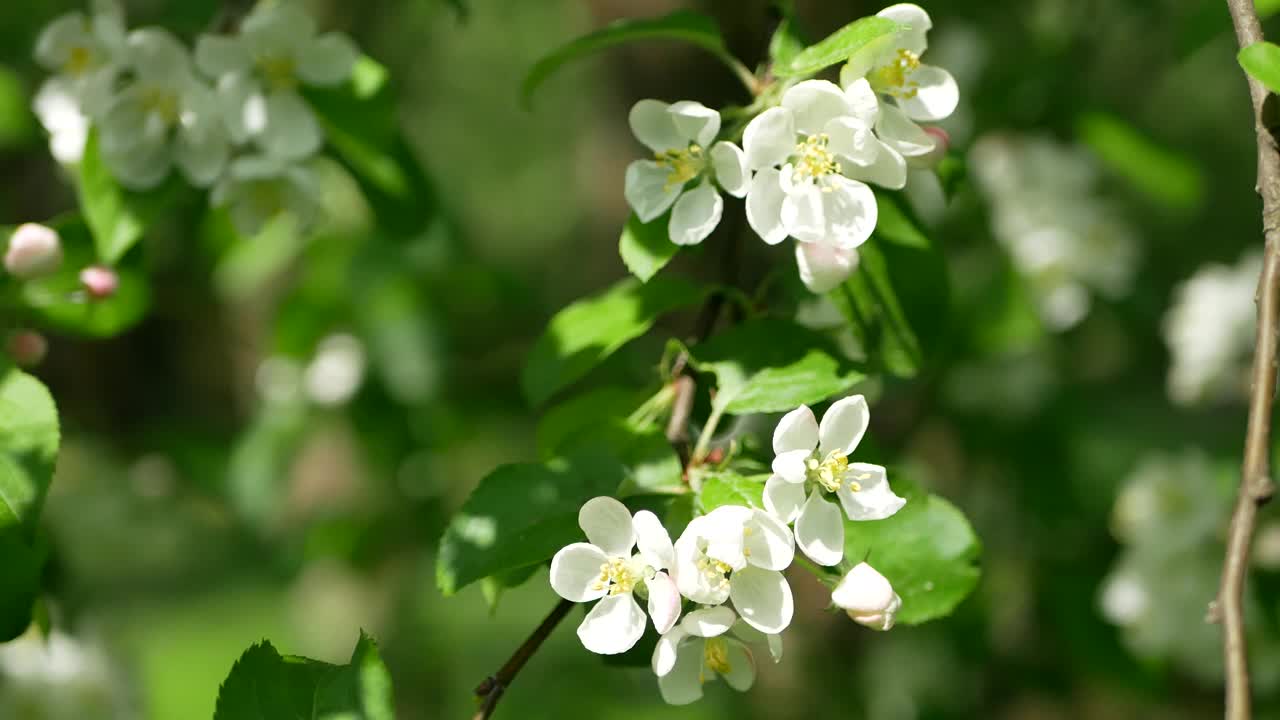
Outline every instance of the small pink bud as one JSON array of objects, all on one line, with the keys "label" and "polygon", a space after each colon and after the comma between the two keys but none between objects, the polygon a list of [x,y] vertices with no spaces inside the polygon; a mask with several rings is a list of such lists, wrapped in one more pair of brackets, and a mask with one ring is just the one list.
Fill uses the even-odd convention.
[{"label": "small pink bud", "polygon": [[934,140],[935,146],[932,151],[918,158],[921,164],[927,167],[936,167],[945,157],[951,145],[949,133],[943,128],[936,126],[923,126],[923,131]]},{"label": "small pink bud", "polygon": [[105,299],[111,297],[117,291],[119,280],[117,275],[111,268],[100,265],[88,267],[82,270],[79,277],[82,284],[92,299]]},{"label": "small pink bud", "polygon": [[4,258],[4,268],[17,278],[30,279],[55,272],[61,264],[62,252],[58,233],[49,227],[33,223],[26,223],[19,226],[11,235]]},{"label": "small pink bud", "polygon": [[40,333],[30,330],[20,330],[9,335],[6,344],[6,351],[17,365],[24,367],[29,367],[39,364],[46,355],[48,347],[47,341]]}]

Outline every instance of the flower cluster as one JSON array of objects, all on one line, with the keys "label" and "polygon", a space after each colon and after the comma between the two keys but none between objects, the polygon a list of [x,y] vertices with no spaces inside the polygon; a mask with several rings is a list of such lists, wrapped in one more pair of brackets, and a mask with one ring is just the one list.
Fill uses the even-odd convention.
[{"label": "flower cluster", "polygon": [[[839,509],[825,497],[836,493],[849,520],[874,520],[891,516],[906,502],[889,490],[884,467],[847,461],[868,426],[869,416],[865,399],[857,395],[834,402],[819,425],[810,409],[802,406],[783,417],[774,434],[774,473],[764,488],[764,509],[726,504],[692,519],[674,542],[658,517],[645,509],[632,514],[618,499],[597,497],[582,505],[578,521],[588,541],[567,545],[552,558],[549,582],[560,596],[571,601],[595,603],[576,631],[586,649],[602,654],[619,654],[634,647],[646,630],[646,614],[659,636],[651,661],[663,698],[671,704],[686,704],[701,698],[703,684],[718,675],[736,690],[748,690],[756,675],[751,645],[765,645],[776,662],[782,655],[781,633],[790,625],[794,611],[793,593],[783,573],[793,562],[796,544],[815,563],[836,567],[844,558],[844,526]],[[888,631],[902,603],[887,579],[864,561],[849,569],[832,591],[832,603],[862,625]]]},{"label": "flower cluster", "polygon": [[906,186],[908,164],[926,164],[935,159],[939,138],[916,123],[941,121],[953,112],[958,103],[958,87],[948,71],[921,63],[931,22],[927,12],[913,4],[897,4],[878,13],[901,24],[904,28],[880,54],[847,63],[840,74],[840,83],[814,79],[780,87],[777,104],[758,113],[740,129],[741,146],[734,142],[739,136],[721,137],[722,115],[692,100],[669,104],[642,99],[630,112],[633,134],[654,153],[654,159],[634,161],[626,171],[625,197],[641,222],[653,222],[671,210],[667,224],[670,240],[677,245],[699,244],[717,227],[723,214],[722,192],[745,200],[746,217],[753,230],[770,246],[794,237],[800,278],[814,293],[826,292],[843,282],[858,265],[857,248],[872,235],[878,215],[875,195],[868,183],[895,190]]},{"label": "flower cluster", "polygon": [[1262,264],[1261,253],[1251,252],[1241,257],[1234,267],[1215,263],[1203,267],[1175,289],[1173,303],[1164,317],[1163,334],[1170,351],[1171,361],[1166,382],[1170,398],[1179,405],[1193,405],[1203,401],[1242,398],[1248,385],[1247,378],[1256,325],[1255,291]]},{"label": "flower cluster", "polygon": [[213,189],[213,203],[230,205],[233,222],[242,233],[253,234],[274,215],[287,209],[305,221],[316,209],[311,175],[305,162],[320,149],[323,140],[319,122],[299,90],[306,86],[334,86],[348,79],[359,53],[349,39],[339,33],[318,34],[313,20],[298,6],[286,2],[261,4],[243,19],[235,36],[205,35],[197,39],[194,54],[172,33],[158,27],[126,30],[123,12],[115,0],[95,0],[91,16],[76,11],[55,19],[39,36],[34,53],[38,62],[53,73],[34,99],[36,113],[50,134],[53,154],[61,162],[76,163],[82,158],[91,127],[95,131],[102,161],[121,185],[134,190],[155,189],[175,167],[192,186]]}]

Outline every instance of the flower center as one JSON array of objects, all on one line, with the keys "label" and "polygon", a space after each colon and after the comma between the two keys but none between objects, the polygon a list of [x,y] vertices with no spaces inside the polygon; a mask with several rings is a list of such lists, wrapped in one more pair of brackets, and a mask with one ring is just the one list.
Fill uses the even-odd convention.
[{"label": "flower center", "polygon": [[703,575],[709,585],[718,590],[726,590],[730,587],[727,575],[732,571],[732,567],[726,563],[703,555],[695,562],[696,566]]},{"label": "flower center", "polygon": [[[816,482],[829,492],[836,492],[844,484],[846,477],[849,473],[849,463],[846,455],[838,451],[833,451],[823,460],[813,457],[806,461],[806,467],[810,479]],[[850,479],[847,484],[852,492],[859,492],[862,488],[858,480],[866,480],[870,475],[866,473],[855,474],[855,479]]]},{"label": "flower center", "polygon": [[834,153],[828,149],[830,137],[825,133],[815,135],[810,135],[802,141],[797,143],[795,153],[797,157],[794,167],[793,181],[802,182],[808,180],[816,180],[831,174],[841,173],[841,167]]},{"label": "flower center", "polygon": [[911,51],[900,48],[892,60],[874,71],[871,80],[873,85],[894,97],[901,99],[907,99],[917,96],[919,84],[908,80],[908,74],[913,72],[919,68],[920,64],[919,56]]},{"label": "flower center", "polygon": [[706,160],[702,147],[694,143],[683,149],[671,149],[654,154],[658,164],[668,168],[668,176],[663,189],[668,192],[675,187],[680,186],[699,175],[706,166]]},{"label": "flower center", "polygon": [[71,48],[64,65],[64,70],[67,74],[75,76],[80,75],[89,70],[94,64],[94,58],[93,53],[88,47],[80,46]]},{"label": "flower center", "polygon": [[258,68],[266,84],[274,89],[285,90],[295,88],[297,84],[295,61],[290,57],[286,56],[262,57],[258,62]]},{"label": "flower center", "polygon": [[180,116],[180,104],[177,94],[164,88],[152,86],[142,89],[141,100],[142,106],[147,112],[154,113],[162,119],[167,126],[176,124]]},{"label": "flower center", "polygon": [[728,674],[732,668],[728,656],[728,644],[723,637],[715,637],[706,639],[704,647],[704,666],[722,675]]},{"label": "flower center", "polygon": [[600,566],[600,574],[597,580],[592,586],[594,590],[607,589],[610,596],[632,592],[639,579],[638,575],[626,559],[618,557],[610,560]]}]

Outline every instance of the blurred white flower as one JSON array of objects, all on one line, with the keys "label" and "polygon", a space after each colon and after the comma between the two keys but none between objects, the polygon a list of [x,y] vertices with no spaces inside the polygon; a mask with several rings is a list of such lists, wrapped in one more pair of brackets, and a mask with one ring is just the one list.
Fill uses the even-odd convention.
[{"label": "blurred white flower", "polygon": [[837,400],[826,412],[820,426],[811,409],[803,405],[787,414],[779,421],[773,436],[774,459],[772,463],[773,474],[765,484],[764,503],[769,512],[784,522],[794,522],[795,542],[809,558],[820,565],[833,566],[842,561],[844,550],[844,520],[839,507],[826,499],[827,494],[835,494],[848,519],[854,521],[877,520],[893,516],[906,502],[894,493],[887,482],[885,467],[864,463],[850,463],[848,457],[858,445],[869,424],[869,410],[862,394]]},{"label": "blurred white flower", "polygon": [[318,150],[322,141],[321,128],[311,108],[298,92],[300,86],[335,86],[347,80],[358,57],[358,51],[350,39],[341,33],[318,34],[314,21],[304,10],[293,3],[260,3],[244,20],[237,36],[204,35],[198,39],[195,52],[197,67],[208,76],[217,80],[219,108],[233,139],[238,143],[253,142],[265,153],[293,159],[306,157]]},{"label": "blurred white flower", "polygon": [[54,629],[46,638],[34,629],[10,642],[0,645],[0,718],[40,718],[44,720],[123,720],[136,717],[137,708],[132,708],[124,689],[126,682],[113,668],[117,667],[99,646]]},{"label": "blurred white flower", "polygon": [[586,502],[579,511],[579,524],[590,542],[570,544],[556,553],[551,562],[550,583],[557,594],[573,602],[598,601],[579,626],[577,633],[585,648],[599,654],[619,654],[632,648],[644,632],[645,612],[632,596],[638,586],[648,593],[648,610],[655,628],[660,634],[668,632],[679,618],[681,602],[675,583],[664,570],[674,567],[674,549],[667,531],[653,513],[641,510],[632,516],[622,503],[610,497],[597,497]]},{"label": "blurred white flower", "polygon": [[113,84],[120,69],[125,47],[125,30],[123,10],[116,0],[94,0],[91,18],[79,12],[71,12],[57,18],[42,30],[36,41],[34,56],[38,63],[55,74],[49,82],[56,82],[78,106],[91,115],[101,110],[111,94]]},{"label": "blurred white flower", "polygon": [[1214,263],[1202,267],[1189,279],[1175,289],[1173,303],[1164,319],[1163,330],[1172,357],[1167,380],[1168,393],[1174,402],[1181,405],[1191,405],[1204,400],[1244,396],[1256,323],[1254,296],[1262,263],[1260,254],[1250,251],[1233,267]]},{"label": "blurred white flower", "polygon": [[1100,600],[1100,605],[1104,616],[1114,624],[1126,626],[1135,624],[1145,615],[1150,602],[1150,596],[1147,587],[1142,583],[1142,578],[1133,573],[1117,572],[1108,577],[1104,584]]},{"label": "blurred white flower", "polygon": [[887,631],[894,626],[896,614],[902,606],[902,601],[885,577],[866,562],[861,562],[847,573],[832,592],[832,602],[835,606],[845,610],[849,617],[858,623],[876,630]]},{"label": "blurred white flower", "polygon": [[103,160],[121,184],[133,189],[147,189],[159,185],[175,163],[190,183],[198,187],[209,187],[223,171],[229,152],[228,138],[218,119],[213,93],[194,75],[186,48],[167,31],[155,27],[131,32],[127,39],[123,66],[128,75],[123,86],[106,105],[97,121]]},{"label": "blurred white flower", "polygon": [[[721,119],[719,113],[696,102],[686,101],[669,104],[647,98],[636,103],[628,116],[634,136],[654,152],[654,159],[633,161],[628,167],[625,176],[625,197],[641,222],[648,223],[671,209],[668,231],[669,239],[677,245],[695,245],[705,239],[718,225],[723,213],[723,200],[715,186],[736,197],[744,196],[748,179],[742,150],[732,143],[723,141],[711,145],[720,129]],[[696,185],[686,191],[691,182]]]},{"label": "blurred white flower", "polygon": [[61,264],[63,258],[60,236],[54,229],[37,223],[25,223],[18,226],[9,237],[3,260],[4,267],[7,272],[20,279],[30,279],[50,274],[57,271]]},{"label": "blurred white flower", "polygon": [[324,406],[339,406],[350,400],[359,388],[364,378],[366,359],[363,344],[352,335],[343,333],[329,336],[320,341],[316,354],[304,372],[303,383],[308,396],[314,403]]},{"label": "blurred white flower", "polygon": [[670,705],[685,705],[699,700],[703,694],[702,685],[718,676],[739,693],[749,690],[755,680],[756,670],[753,656],[743,639],[733,636],[743,627],[733,610],[723,605],[690,611],[679,624],[660,637],[652,655],[651,666],[657,678],[662,698]]},{"label": "blurred white flower", "polygon": [[227,171],[214,187],[210,197],[213,205],[227,207],[234,227],[243,237],[254,237],[278,214],[291,213],[302,227],[311,222],[319,209],[319,184],[314,172],[308,165],[294,163],[274,156],[252,155],[238,158],[231,162]]},{"label": "blurred white flower", "polygon": [[1085,318],[1091,306],[1091,292],[1115,299],[1129,292],[1139,256],[1137,239],[1124,219],[1099,196],[1096,186],[1098,173],[1091,157],[1084,149],[1036,136],[990,134],[978,139],[969,155],[970,166],[992,209],[994,235],[1009,253],[1014,264],[1029,281],[1037,300],[1040,318],[1053,330],[1066,330]]},{"label": "blurred white flower", "polygon": [[90,127],[90,120],[82,109],[73,85],[66,77],[53,76],[42,85],[33,99],[33,111],[49,136],[50,152],[58,162],[69,165],[79,163],[82,158]]}]

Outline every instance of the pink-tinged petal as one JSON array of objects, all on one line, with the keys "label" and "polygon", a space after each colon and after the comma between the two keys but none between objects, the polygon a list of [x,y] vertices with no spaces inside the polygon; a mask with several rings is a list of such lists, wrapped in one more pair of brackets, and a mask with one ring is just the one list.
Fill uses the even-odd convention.
[{"label": "pink-tinged petal", "polygon": [[848,279],[858,265],[859,256],[857,249],[844,249],[820,243],[796,243],[796,261],[801,280],[810,291],[817,294],[822,294],[832,290]]},{"label": "pink-tinged petal", "polygon": [[648,564],[657,569],[666,569],[674,567],[675,561],[673,544],[669,534],[656,515],[646,509],[636,512],[633,518],[633,525],[637,538],[638,550]]},{"label": "pink-tinged petal", "polygon": [[681,598],[674,581],[664,572],[659,572],[646,581],[649,595],[648,602],[648,610],[656,631],[660,634],[664,634],[671,630],[679,618],[681,607]]}]

